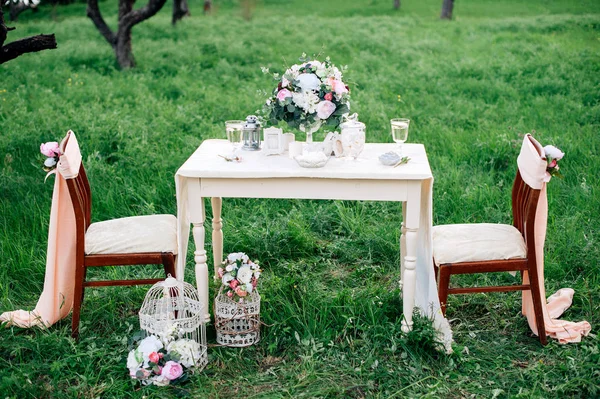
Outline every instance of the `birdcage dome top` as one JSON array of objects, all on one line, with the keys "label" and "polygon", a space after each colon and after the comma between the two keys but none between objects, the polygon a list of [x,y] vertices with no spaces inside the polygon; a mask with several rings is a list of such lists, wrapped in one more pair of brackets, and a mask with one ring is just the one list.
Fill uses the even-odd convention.
[{"label": "birdcage dome top", "polygon": [[162,334],[174,325],[184,332],[188,332],[197,329],[199,325],[203,323],[203,318],[204,310],[199,299],[198,292],[191,284],[181,281],[169,276],[168,278],[153,285],[149,290],[139,311],[140,328],[152,334]]}]

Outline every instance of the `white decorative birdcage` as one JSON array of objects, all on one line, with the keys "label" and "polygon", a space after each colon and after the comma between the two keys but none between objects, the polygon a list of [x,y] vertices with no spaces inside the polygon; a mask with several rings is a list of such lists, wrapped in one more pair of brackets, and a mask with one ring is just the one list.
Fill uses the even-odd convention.
[{"label": "white decorative birdcage", "polygon": [[243,347],[252,345],[260,341],[260,296],[256,289],[239,303],[228,297],[221,288],[216,298],[214,307],[215,315],[216,339],[218,343],[225,346],[238,347]]},{"label": "white decorative birdcage", "polygon": [[176,332],[179,339],[183,338],[194,341],[200,345],[200,355],[196,362],[195,367],[201,370],[207,363],[206,327],[204,321],[204,310],[199,299],[197,290],[192,285],[169,276],[166,280],[154,284],[147,293],[139,313],[140,328],[150,334],[161,336],[171,333]]}]

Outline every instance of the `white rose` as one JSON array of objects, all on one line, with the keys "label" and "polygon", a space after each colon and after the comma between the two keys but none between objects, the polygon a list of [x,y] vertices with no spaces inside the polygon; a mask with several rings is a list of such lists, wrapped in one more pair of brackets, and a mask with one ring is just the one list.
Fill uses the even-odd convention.
[{"label": "white rose", "polygon": [[228,285],[230,281],[232,281],[234,279],[232,275],[229,273],[227,273],[223,275],[222,280],[222,284],[224,285]]},{"label": "white rose", "polygon": [[245,266],[240,267],[237,274],[237,279],[240,283],[245,284],[249,283],[252,277],[253,273],[250,267],[245,265]]},{"label": "white rose", "polygon": [[52,167],[56,165],[57,161],[56,162],[55,158],[47,158],[44,163],[45,166],[48,167]]},{"label": "white rose", "polygon": [[153,352],[158,352],[158,350],[163,349],[163,344],[156,336],[152,335],[143,339],[138,346],[137,350],[142,357],[143,361],[144,367],[148,367],[149,358],[149,354]]},{"label": "white rose", "polygon": [[304,97],[303,93],[296,93],[296,92],[292,94],[292,100],[296,106],[305,110],[306,106],[305,95]]},{"label": "white rose", "polygon": [[320,79],[314,74],[310,73],[302,73],[297,77],[298,83],[298,87],[304,92],[315,90],[319,90],[321,83]]},{"label": "white rose", "polygon": [[548,145],[544,147],[544,151],[546,156],[551,158],[557,160],[557,161],[563,158],[564,154],[561,150],[556,147],[551,145]]},{"label": "white rose", "polygon": [[254,287],[253,286],[251,283],[247,283],[245,287],[247,292],[250,293],[252,293]]},{"label": "white rose", "polygon": [[129,352],[127,359],[127,367],[130,371],[130,375],[133,377],[137,376],[136,375],[137,370],[141,367],[142,363],[142,361],[141,356],[136,356],[138,355],[136,350],[133,350]]},{"label": "white rose", "polygon": [[254,271],[254,277],[257,279],[260,277],[261,273],[260,271],[256,271],[255,273]]},{"label": "white rose", "polygon": [[332,115],[336,108],[335,104],[330,101],[324,100],[319,103],[316,108],[318,118],[322,119],[324,120],[328,118]]}]

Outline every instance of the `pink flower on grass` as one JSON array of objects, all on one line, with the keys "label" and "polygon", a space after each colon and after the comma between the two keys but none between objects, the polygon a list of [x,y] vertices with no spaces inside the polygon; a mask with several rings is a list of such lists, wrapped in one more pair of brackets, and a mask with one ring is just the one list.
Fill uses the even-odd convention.
[{"label": "pink flower on grass", "polygon": [[50,158],[60,155],[60,148],[58,142],[48,142],[46,143],[42,143],[40,146],[40,152],[44,155]]},{"label": "pink flower on grass", "polygon": [[317,114],[318,118],[325,120],[325,119],[329,118],[334,111],[335,111],[336,107],[334,103],[330,101],[325,100],[320,102],[317,106]]},{"label": "pink flower on grass", "polygon": [[278,100],[283,102],[286,98],[291,97],[292,97],[292,93],[287,89],[281,89],[277,94],[277,98]]},{"label": "pink flower on grass", "polygon": [[183,373],[183,367],[179,363],[172,361],[167,361],[162,370],[161,375],[171,381],[176,379],[180,377]]},{"label": "pink flower on grass", "polygon": [[149,357],[149,361],[153,363],[158,363],[160,359],[159,354],[156,352],[152,352],[147,356]]},{"label": "pink flower on grass", "polygon": [[324,97],[325,100],[330,101],[333,99],[333,95],[330,91],[329,93],[326,93]]}]

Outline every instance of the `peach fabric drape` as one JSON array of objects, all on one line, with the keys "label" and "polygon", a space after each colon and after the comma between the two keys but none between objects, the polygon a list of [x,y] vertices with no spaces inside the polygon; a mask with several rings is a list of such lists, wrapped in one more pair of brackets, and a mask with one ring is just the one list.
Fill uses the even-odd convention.
[{"label": "peach fabric drape", "polygon": [[[544,246],[546,234],[548,209],[546,187],[546,183],[550,180],[550,176],[546,171],[547,163],[542,145],[528,134],[524,139],[520,154],[517,161],[519,169],[524,181],[535,189],[541,189],[536,215],[535,234],[536,263],[541,297],[545,299],[544,272]],[[574,293],[572,288],[563,288],[547,298],[547,303],[542,301],[543,314],[546,334],[552,338],[556,339],[562,344],[573,342],[580,342],[582,336],[587,336],[591,329],[591,325],[587,321],[575,322],[566,321],[557,319],[571,305]],[[529,325],[534,333],[538,334],[533,306],[531,291],[523,291],[522,298],[522,313],[527,317]],[[524,284],[529,283],[529,276],[525,271]]]},{"label": "peach fabric drape", "polygon": [[[48,327],[69,314],[72,308],[75,276],[76,248],[76,225],[73,207],[69,194],[66,179],[76,177],[81,163],[81,156],[77,140],[73,132],[69,131],[61,143],[61,149],[63,153],[58,162],[53,193],[48,236],[46,267],[43,291],[33,311],[18,310],[4,313],[0,316],[0,322],[25,328],[34,327]],[[68,143],[64,147],[68,137]]]}]

